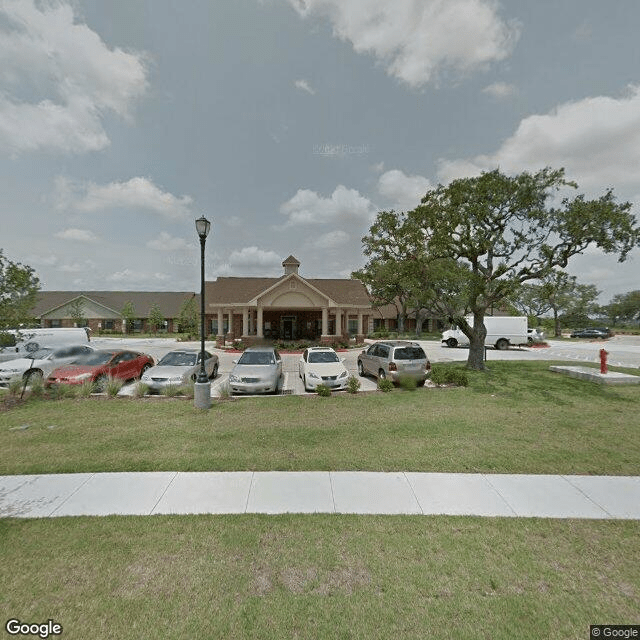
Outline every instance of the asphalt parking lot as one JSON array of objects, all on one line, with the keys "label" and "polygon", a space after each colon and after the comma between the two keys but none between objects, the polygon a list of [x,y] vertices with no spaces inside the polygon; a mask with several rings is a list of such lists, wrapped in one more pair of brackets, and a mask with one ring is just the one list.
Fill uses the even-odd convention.
[{"label": "asphalt parking lot", "polygon": [[[496,360],[563,360],[575,362],[584,362],[599,363],[599,350],[604,347],[609,353],[609,365],[640,368],[640,336],[617,336],[605,341],[573,341],[548,340],[549,348],[514,348],[504,351],[487,349],[487,361]],[[91,342],[98,348],[126,348],[140,351],[150,354],[156,361],[172,349],[187,348],[200,349],[200,342],[178,342],[172,339],[158,338],[130,338],[126,339],[95,337]],[[301,395],[306,394],[298,374],[298,362],[301,354],[282,353],[284,378],[281,393]],[[206,349],[219,356],[219,374],[212,384],[212,396],[217,397],[226,385],[234,362],[239,356],[238,352],[216,349],[212,343],[206,343]],[[432,363],[457,361],[464,362],[468,356],[468,348],[450,348],[443,346],[439,341],[418,341],[425,350]],[[370,377],[360,378],[357,373],[357,359],[360,349],[352,349],[338,354],[345,359],[345,365],[350,374],[358,377],[361,383],[361,391],[376,390],[376,380]],[[130,394],[133,389],[131,384],[122,391]]]}]

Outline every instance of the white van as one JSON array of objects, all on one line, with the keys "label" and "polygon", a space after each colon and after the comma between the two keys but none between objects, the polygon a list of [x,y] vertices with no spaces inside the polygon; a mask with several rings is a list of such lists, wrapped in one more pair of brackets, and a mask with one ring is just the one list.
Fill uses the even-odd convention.
[{"label": "white van", "polygon": [[11,329],[0,332],[6,335],[13,336],[12,343],[0,348],[0,362],[6,361],[27,356],[43,347],[56,347],[72,344],[76,345],[85,344],[90,341],[90,328],[31,328],[29,329]]}]

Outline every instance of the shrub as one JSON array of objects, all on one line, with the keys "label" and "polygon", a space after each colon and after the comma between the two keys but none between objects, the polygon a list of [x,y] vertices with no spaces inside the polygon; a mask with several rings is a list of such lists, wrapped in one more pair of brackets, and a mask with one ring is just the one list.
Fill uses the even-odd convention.
[{"label": "shrub", "polygon": [[229,399],[231,396],[231,392],[228,380],[225,384],[221,385],[219,395],[220,399]]},{"label": "shrub", "polygon": [[21,394],[23,388],[24,382],[23,378],[14,378],[10,380],[8,387],[9,394],[13,396],[17,396]]},{"label": "shrub", "polygon": [[431,378],[432,382],[439,385],[450,384],[457,386],[468,386],[469,382],[468,375],[465,370],[458,368],[434,366],[431,373]]},{"label": "shrub", "polygon": [[118,378],[114,378],[110,376],[107,380],[105,388],[108,397],[113,397],[117,396],[119,392],[123,385],[123,381]]},{"label": "shrub", "polygon": [[53,400],[57,400],[74,397],[76,396],[76,389],[72,385],[62,384],[54,385],[49,388],[49,395]]},{"label": "shrub", "polygon": [[190,380],[179,387],[180,394],[185,396],[189,398],[193,398],[195,394],[194,389],[194,384],[195,384],[194,380]]},{"label": "shrub", "polygon": [[78,396],[86,398],[90,396],[95,390],[95,383],[90,380],[85,380],[78,388]]},{"label": "shrub", "polygon": [[401,375],[398,381],[400,386],[403,390],[412,391],[416,390],[417,386],[417,380],[414,376],[408,375]]},{"label": "shrub", "polygon": [[31,397],[36,398],[42,398],[44,394],[44,381],[41,376],[33,376],[30,381],[30,393]]},{"label": "shrub", "polygon": [[162,389],[162,394],[167,397],[175,397],[181,394],[181,387],[177,385],[169,384]]},{"label": "shrub", "polygon": [[359,390],[361,386],[361,381],[353,375],[349,377],[347,385],[347,389],[349,393],[356,394]]},{"label": "shrub", "polygon": [[378,380],[378,389],[384,392],[389,392],[393,390],[394,389],[394,385],[392,381],[386,378],[382,378]]},{"label": "shrub", "polygon": [[247,347],[246,346],[241,340],[234,340],[233,344],[233,348],[240,351],[245,351],[243,350]]},{"label": "shrub", "polygon": [[332,395],[331,390],[329,387],[323,384],[320,384],[316,386],[316,391],[319,396],[325,397],[329,397]]},{"label": "shrub", "polygon": [[149,391],[149,387],[146,383],[138,382],[135,387],[134,390],[134,397],[139,398],[141,398],[147,395]]}]

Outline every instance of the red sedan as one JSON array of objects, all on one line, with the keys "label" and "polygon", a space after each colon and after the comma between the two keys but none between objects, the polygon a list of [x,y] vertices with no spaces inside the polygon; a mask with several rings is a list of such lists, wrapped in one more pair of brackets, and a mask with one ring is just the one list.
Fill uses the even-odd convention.
[{"label": "red sedan", "polygon": [[109,377],[120,379],[124,381],[140,378],[143,373],[154,364],[153,358],[146,354],[130,351],[97,350],[81,363],[60,367],[54,370],[47,379],[46,385],[66,384],[77,385],[89,381],[94,382],[99,389],[103,389]]}]

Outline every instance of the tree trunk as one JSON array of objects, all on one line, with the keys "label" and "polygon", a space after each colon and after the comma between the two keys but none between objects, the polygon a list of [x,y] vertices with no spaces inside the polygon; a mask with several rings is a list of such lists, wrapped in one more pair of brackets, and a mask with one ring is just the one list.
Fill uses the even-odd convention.
[{"label": "tree trunk", "polygon": [[470,340],[469,353],[467,363],[467,368],[480,371],[485,369],[484,354],[485,356],[485,345],[486,329],[484,325],[484,311],[474,311],[474,315],[473,327],[470,327],[470,333],[466,335]]},{"label": "tree trunk", "polygon": [[562,334],[560,324],[559,317],[557,312],[558,311],[554,309],[554,327],[555,337],[561,337]]}]

